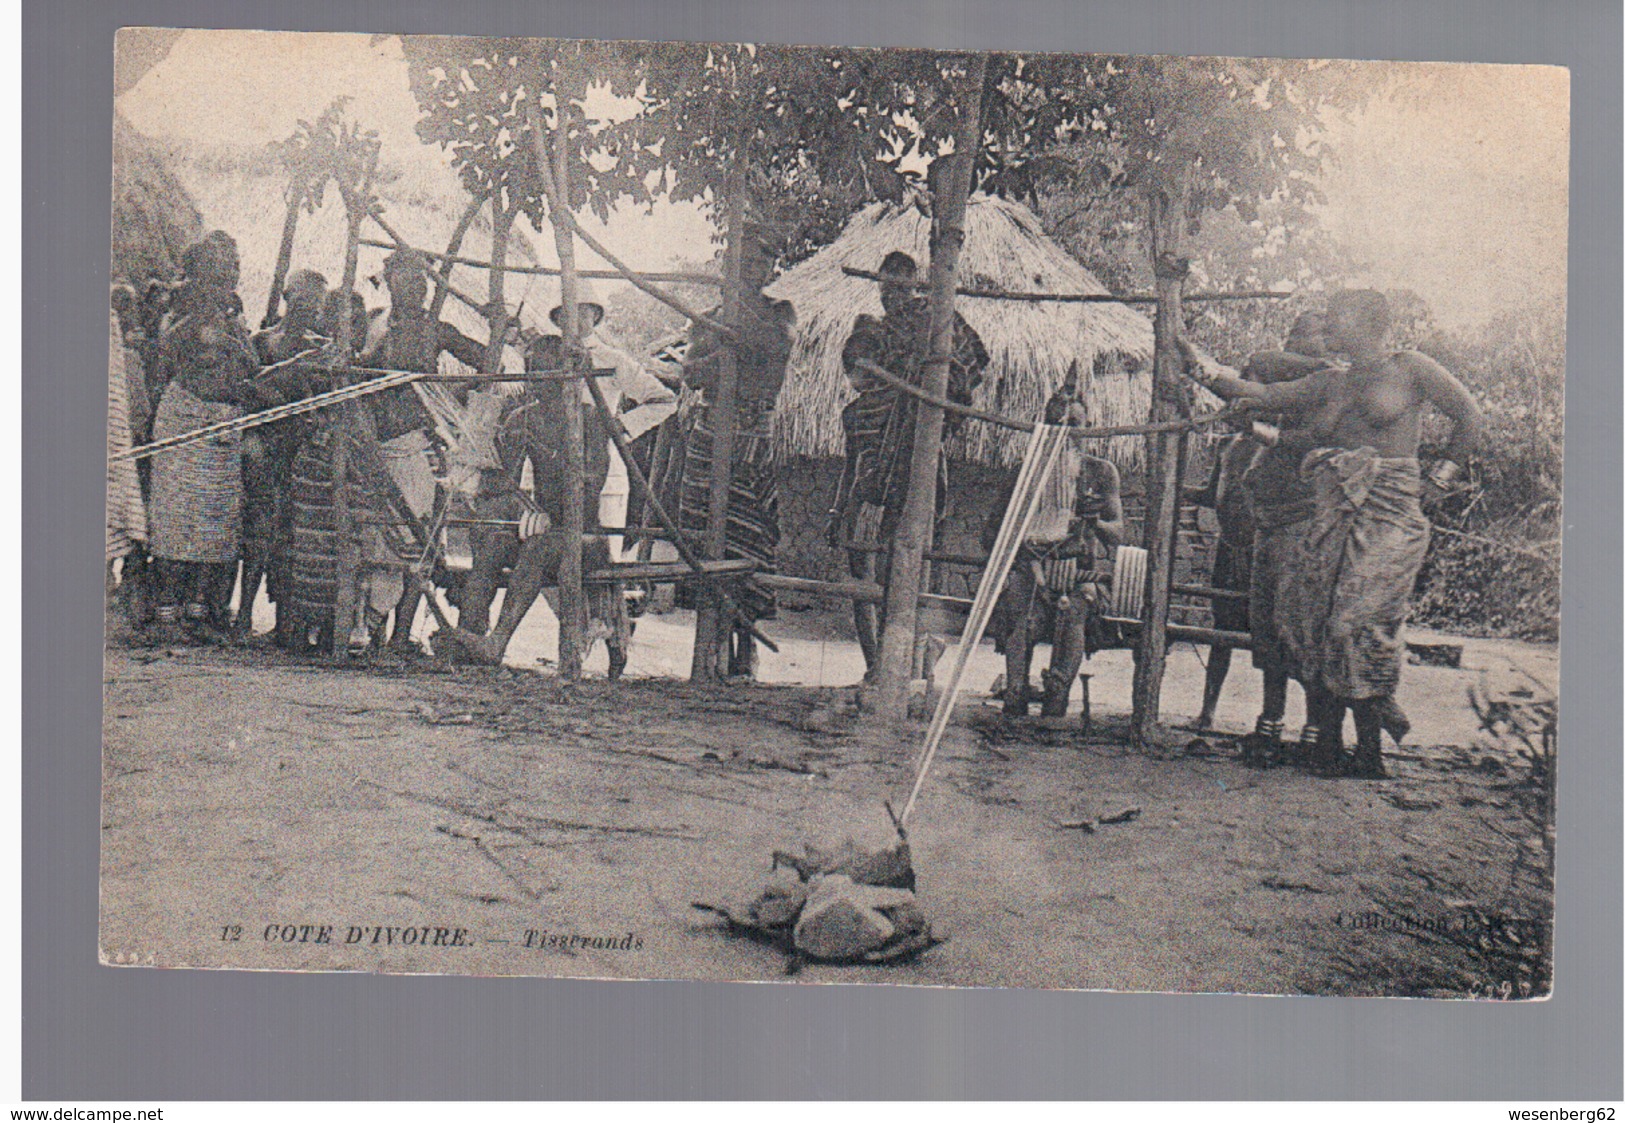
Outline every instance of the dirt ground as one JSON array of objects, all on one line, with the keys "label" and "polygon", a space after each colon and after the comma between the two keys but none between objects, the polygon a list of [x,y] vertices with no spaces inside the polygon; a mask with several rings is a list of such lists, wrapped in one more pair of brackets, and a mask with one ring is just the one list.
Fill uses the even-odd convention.
[{"label": "dirt ground", "polygon": [[[922,726],[877,730],[852,704],[857,652],[814,618],[787,612],[767,627],[783,650],[763,663],[764,684],[702,691],[686,685],[688,618],[680,612],[641,620],[626,681],[564,684],[537,666],[550,657],[551,622],[538,610],[502,669],[355,667],[296,661],[268,648],[111,648],[106,663],[101,935],[104,960],[115,964],[642,978],[781,979],[787,963],[777,951],[727,934],[691,903],[742,904],[768,876],[771,852],[853,833],[863,842],[888,837],[883,800],[905,798]],[[1385,781],[1325,780],[1293,768],[1246,768],[1234,745],[1257,709],[1258,673],[1238,657],[1215,733],[1200,736],[1177,727],[1198,705],[1204,650],[1175,649],[1164,700],[1171,736],[1159,752],[1134,751],[1124,738],[1130,663],[1126,651],[1094,658],[1091,733],[1003,723],[985,691],[1000,666],[989,647],[976,655],[965,696],[910,828],[921,903],[943,942],[906,965],[804,967],[797,980],[1167,991],[1524,997],[1549,991],[1551,905],[1544,786],[1514,743],[1481,736],[1466,691],[1476,681],[1502,693],[1557,690],[1556,648],[1463,639],[1463,667],[1409,666],[1400,697],[1417,727]]]}]

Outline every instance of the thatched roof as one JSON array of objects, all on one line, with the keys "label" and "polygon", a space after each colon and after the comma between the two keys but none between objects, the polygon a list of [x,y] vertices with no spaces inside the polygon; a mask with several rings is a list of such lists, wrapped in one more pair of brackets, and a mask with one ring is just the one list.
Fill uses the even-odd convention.
[{"label": "thatched roof", "polygon": [[[1153,331],[1150,319],[1126,304],[1017,302],[960,296],[956,309],[979,335],[991,358],[974,405],[1024,419],[1036,419],[1075,359],[1088,377],[1085,399],[1091,425],[1143,422],[1149,415]],[[792,455],[835,456],[843,451],[840,411],[853,395],[841,366],[841,353],[859,314],[882,315],[877,283],[843,274],[843,266],[875,271],[887,253],[899,249],[913,256],[923,271],[928,265],[930,220],[913,207],[876,202],[855,214],[837,240],[784,274],[765,290],[770,296],[791,301],[798,315],[794,348],[780,402],[778,437],[783,451]],[[969,201],[958,286],[1022,292],[1107,293],[1105,285],[1043,233],[1038,217],[1018,203],[978,194]],[[970,422],[950,446],[950,455],[980,463],[1017,464],[1024,444],[1020,433]],[[1123,438],[1111,441],[1106,454],[1126,467],[1140,463],[1143,440]]]},{"label": "thatched roof", "polygon": [[[216,148],[182,144],[175,148],[170,164],[174,175],[196,201],[204,229],[222,229],[238,241],[242,264],[240,291],[250,328],[259,325],[270,290],[286,212],[286,179],[277,162],[264,150],[251,147]],[[384,169],[378,189],[386,221],[411,245],[442,252],[470,200],[457,175],[425,147],[421,163]],[[329,185],[322,207],[316,213],[300,212],[291,269],[316,268],[335,287],[342,281],[346,232],[344,209],[336,189]],[[533,329],[555,331],[547,317],[558,288],[556,279],[508,274],[503,298],[511,310],[524,300],[521,320]],[[371,309],[387,306],[387,293],[371,279],[380,276],[385,250],[363,246],[358,261],[357,288]],[[464,238],[459,255],[488,261],[492,245],[490,209],[485,207]],[[453,297],[446,300],[442,317],[481,343],[489,333],[484,318]],[[483,269],[458,265],[452,283],[481,303],[488,297],[488,273]],[[507,261],[511,266],[538,264],[529,232],[517,225],[508,240]],[[387,240],[382,231],[369,221],[363,225],[363,238]],[[504,369],[522,369],[522,362],[510,350]],[[442,367],[455,370],[457,360],[442,356]]]},{"label": "thatched roof", "polygon": [[167,279],[176,272],[182,250],[205,233],[198,207],[170,169],[160,148],[116,112],[114,118],[112,246],[112,275],[140,286],[153,277]]}]

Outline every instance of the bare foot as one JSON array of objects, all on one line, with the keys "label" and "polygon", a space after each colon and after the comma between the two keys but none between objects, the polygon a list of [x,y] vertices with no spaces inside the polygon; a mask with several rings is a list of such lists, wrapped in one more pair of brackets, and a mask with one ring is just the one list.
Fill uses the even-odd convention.
[{"label": "bare foot", "polygon": [[1281,741],[1276,737],[1271,737],[1267,733],[1254,732],[1242,737],[1239,743],[1240,753],[1243,763],[1250,767],[1267,768],[1283,762],[1281,758]]},{"label": "bare foot", "polygon": [[1309,769],[1315,774],[1323,777],[1334,778],[1348,775],[1349,757],[1339,745],[1318,742],[1311,750],[1306,759]]},{"label": "bare foot", "polygon": [[432,641],[441,654],[452,661],[491,666],[500,666],[504,652],[493,637],[477,635],[456,627],[449,629],[443,629],[433,634]]},{"label": "bare foot", "polygon": [[1407,716],[1393,697],[1389,696],[1380,701],[1378,715],[1381,727],[1389,733],[1396,745],[1400,745],[1411,729],[1411,724]]},{"label": "bare foot", "polygon": [[1361,779],[1388,779],[1390,774],[1383,762],[1380,752],[1360,752],[1355,754],[1348,764],[1345,775]]}]

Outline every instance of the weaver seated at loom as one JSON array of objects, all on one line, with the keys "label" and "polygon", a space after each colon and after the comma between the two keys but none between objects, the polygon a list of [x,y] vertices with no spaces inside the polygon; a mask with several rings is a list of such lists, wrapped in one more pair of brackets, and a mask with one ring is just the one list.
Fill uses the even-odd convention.
[{"label": "weaver seated at loom", "polygon": [[[495,442],[502,469],[483,473],[475,509],[484,518],[525,523],[522,535],[507,527],[478,527],[469,532],[474,564],[454,596],[459,610],[458,627],[434,634],[436,649],[467,661],[498,665],[520,623],[546,587],[557,585],[564,548],[564,460],[567,447],[563,404],[580,390],[570,381],[534,382],[502,419]],[[589,510],[582,542],[582,572],[592,572],[612,563],[610,538],[601,532],[591,499],[602,494],[612,469],[608,435],[598,411],[582,409],[583,492]],[[604,637],[609,650],[610,678],[618,678],[624,666],[631,629],[621,585],[594,585],[587,588],[589,626],[587,644]],[[545,335],[530,342],[526,354],[527,371],[558,371],[566,365],[562,339]],[[490,608],[505,579],[507,592],[495,627],[490,629]],[[521,490],[527,464],[534,484],[533,495]]]},{"label": "weaver seated at loom", "polygon": [[[1110,551],[1124,542],[1124,529],[1119,472],[1109,460],[1082,453],[1076,440],[1067,440],[1040,495],[1039,504],[986,629],[1006,659],[1004,711],[1007,716],[1027,716],[1031,692],[1029,681],[1033,644],[1049,641],[1053,646],[1050,666],[1042,675],[1042,716],[1053,719],[1065,716],[1072,684],[1088,654],[1115,641],[1099,612],[1107,585],[1091,572],[1096,542]],[[1082,423],[1082,403],[1059,398],[1050,404],[1045,421]],[[983,546],[991,549],[1011,498],[1008,491],[984,525]]]}]

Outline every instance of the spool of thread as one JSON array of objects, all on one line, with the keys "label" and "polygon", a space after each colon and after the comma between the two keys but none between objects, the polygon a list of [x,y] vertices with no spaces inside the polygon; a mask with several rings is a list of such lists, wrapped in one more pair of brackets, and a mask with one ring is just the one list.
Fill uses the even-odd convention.
[{"label": "spool of thread", "polygon": [[523,512],[518,521],[518,538],[523,542],[548,530],[551,524],[549,519],[545,512],[539,510]]},{"label": "spool of thread", "polygon": [[1110,609],[1113,616],[1126,619],[1141,619],[1144,611],[1147,551],[1140,547],[1123,545],[1118,547],[1114,556]]}]

